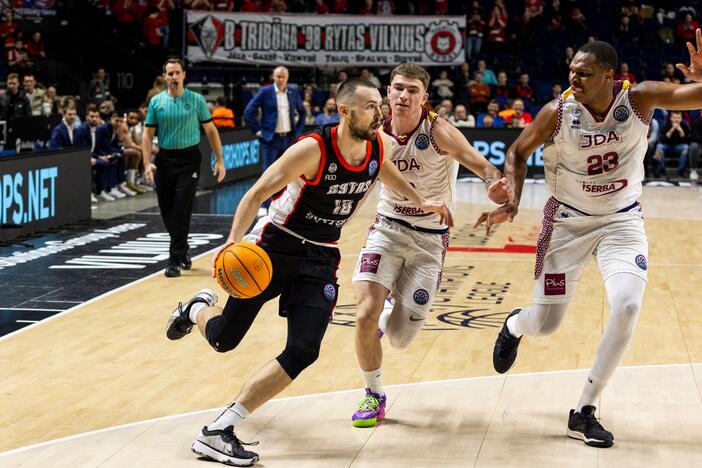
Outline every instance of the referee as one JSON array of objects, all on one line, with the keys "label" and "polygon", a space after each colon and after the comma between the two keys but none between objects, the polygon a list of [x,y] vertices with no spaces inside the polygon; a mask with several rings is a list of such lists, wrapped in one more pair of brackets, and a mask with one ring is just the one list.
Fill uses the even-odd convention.
[{"label": "referee", "polygon": [[[167,90],[153,96],[149,102],[141,144],[146,181],[151,184],[155,179],[158,203],[165,226],[170,235],[169,261],[164,275],[168,277],[180,276],[181,268],[187,270],[192,267],[187,240],[201,162],[201,155],[199,149],[201,124],[217,159],[213,171],[219,183],[226,177],[221,143],[217,129],[213,123],[205,100],[202,95],[184,88],[185,73],[182,61],[172,57],[163,65],[163,75],[167,83]],[[156,157],[155,164],[151,164],[152,140],[157,133],[160,149]]]}]

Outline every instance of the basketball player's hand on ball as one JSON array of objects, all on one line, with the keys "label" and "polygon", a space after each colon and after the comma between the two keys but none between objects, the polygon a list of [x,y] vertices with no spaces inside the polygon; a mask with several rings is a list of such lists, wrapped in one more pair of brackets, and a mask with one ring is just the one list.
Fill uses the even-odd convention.
[{"label": "basketball player's hand on ball", "polygon": [[702,82],[702,31],[698,28],[696,31],[696,48],[689,42],[686,43],[690,56],[690,63],[689,67],[681,63],[676,64],[676,66],[684,75],[687,79],[698,82]]},{"label": "basketball player's hand on ball", "polygon": [[216,279],[216,267],[217,259],[226,248],[235,243],[233,240],[227,239],[227,241],[214,253],[212,261],[212,277]]},{"label": "basketball player's hand on ball", "polygon": [[144,166],[144,176],[146,180],[147,184],[152,185],[154,182],[154,173],[157,169],[155,165],[151,163],[148,164]]},{"label": "basketball player's hand on ball", "polygon": [[442,201],[426,200],[420,205],[421,210],[428,212],[434,212],[440,215],[440,219],[441,223],[446,225],[449,227],[453,227],[454,224],[452,215],[445,202]]},{"label": "basketball player's hand on ball", "polygon": [[474,225],[475,228],[483,223],[486,223],[486,234],[490,234],[490,230],[493,225],[502,223],[506,221],[512,222],[518,211],[517,205],[510,203],[505,203],[504,205],[490,212],[483,212]]},{"label": "basketball player's hand on ball", "polygon": [[490,200],[498,204],[504,204],[511,198],[512,194],[512,190],[510,185],[505,177],[502,178],[489,184],[488,187],[488,196]]}]

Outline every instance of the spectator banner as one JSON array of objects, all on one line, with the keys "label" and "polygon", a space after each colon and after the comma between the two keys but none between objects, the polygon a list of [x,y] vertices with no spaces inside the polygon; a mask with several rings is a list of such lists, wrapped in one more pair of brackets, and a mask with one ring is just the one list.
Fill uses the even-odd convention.
[{"label": "spectator banner", "polygon": [[3,226],[0,230],[0,239],[8,239],[27,234],[90,218],[91,214],[91,177],[90,152],[86,149],[55,152],[31,153],[0,158],[0,222]]},{"label": "spectator banner", "polygon": [[[521,129],[466,128],[460,128],[461,132],[465,135],[468,141],[487,159],[499,169],[503,171],[508,148],[514,142],[521,132]],[[543,178],[544,174],[543,150],[543,144],[531,155],[527,162],[527,178]],[[471,175],[471,173],[461,165],[459,176]]]},{"label": "spectator banner", "polygon": [[207,61],[266,65],[311,66],[392,66],[407,61],[423,65],[451,65],[464,63],[463,42],[466,20],[465,16],[406,16],[390,17],[342,15],[281,15],[250,13],[232,13],[197,11],[186,11],[187,29],[186,58],[192,62]]},{"label": "spectator banner", "polygon": [[[226,172],[224,183],[260,175],[261,171],[260,156],[260,142],[248,129],[220,130],[220,136]],[[209,144],[208,139],[202,136],[200,146],[200,151],[203,156],[201,166],[201,176],[197,188],[204,189],[215,186],[217,182],[213,174],[216,157]]]}]

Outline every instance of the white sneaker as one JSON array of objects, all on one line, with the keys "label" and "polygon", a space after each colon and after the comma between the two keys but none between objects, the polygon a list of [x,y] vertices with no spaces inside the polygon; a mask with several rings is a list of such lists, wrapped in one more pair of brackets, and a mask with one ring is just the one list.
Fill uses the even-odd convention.
[{"label": "white sneaker", "polygon": [[268,211],[267,208],[263,207],[262,207],[258,209],[257,217],[259,218],[267,216]]},{"label": "white sneaker", "polygon": [[98,200],[93,192],[92,194],[91,192],[91,203],[97,203],[98,201]]},{"label": "white sneaker", "polygon": [[118,190],[116,187],[113,187],[108,193],[109,195],[115,199],[121,199],[126,198],[126,195]]},{"label": "white sneaker", "polygon": [[110,193],[103,190],[98,194],[98,198],[101,200],[110,202],[115,201],[115,199]]},{"label": "white sneaker", "polygon": [[697,181],[699,178],[698,172],[696,170],[692,170],[689,177],[691,181]]},{"label": "white sneaker", "polygon": [[128,188],[125,184],[124,182],[123,184],[120,184],[116,186],[117,190],[127,196],[132,197],[137,195],[137,193]]}]

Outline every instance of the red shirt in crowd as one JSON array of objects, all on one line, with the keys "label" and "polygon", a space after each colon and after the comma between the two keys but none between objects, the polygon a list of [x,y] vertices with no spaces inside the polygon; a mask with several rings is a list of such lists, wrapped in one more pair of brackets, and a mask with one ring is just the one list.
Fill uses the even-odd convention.
[{"label": "red shirt in crowd", "polygon": [[161,37],[157,33],[161,26],[162,22],[160,16],[156,15],[149,15],[144,19],[143,24],[144,37],[147,43],[153,46],[159,46],[161,41]]}]

